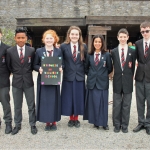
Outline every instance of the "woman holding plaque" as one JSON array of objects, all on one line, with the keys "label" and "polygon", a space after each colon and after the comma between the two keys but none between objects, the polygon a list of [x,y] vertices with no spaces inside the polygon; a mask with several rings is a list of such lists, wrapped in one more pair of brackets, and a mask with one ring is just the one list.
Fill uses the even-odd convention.
[{"label": "woman holding plaque", "polygon": [[107,124],[108,120],[108,96],[109,80],[109,76],[108,76],[112,71],[112,64],[111,57],[109,53],[105,51],[105,44],[104,39],[102,35],[95,35],[93,38],[91,45],[91,49],[88,54],[86,58],[85,69],[85,71],[87,75],[87,83],[86,100],[85,107],[84,120],[88,120],[90,124],[91,123],[94,124],[94,127],[99,128],[99,126],[103,126],[104,130],[109,130],[109,128]]},{"label": "woman holding plaque", "polygon": [[86,57],[87,49],[85,44],[83,44],[82,34],[80,28],[76,26],[71,26],[68,30],[66,39],[65,43],[61,44],[60,49],[62,50],[63,60],[63,78],[61,96],[61,103],[62,109],[61,113],[66,116],[70,116],[69,123],[68,121],[68,126],[71,127],[75,126],[76,127],[80,127],[80,123],[78,119],[78,115],[83,115],[84,111],[84,107],[85,89],[85,82],[84,61]]},{"label": "woman holding plaque", "polygon": [[[60,89],[60,85],[41,85],[41,75],[43,71],[43,70],[41,66],[41,59],[44,57],[62,57],[62,54],[60,49],[56,48],[56,44],[59,40],[59,38],[54,30],[48,30],[44,32],[43,36],[42,41],[45,45],[45,46],[36,50],[36,53],[34,61],[34,70],[38,72],[37,87],[37,103],[36,101],[37,109],[37,121],[38,121],[46,123],[45,130],[45,131],[56,130],[57,130],[56,121],[60,121],[61,117],[61,108]],[[62,68],[59,68],[59,71],[62,71]]]}]

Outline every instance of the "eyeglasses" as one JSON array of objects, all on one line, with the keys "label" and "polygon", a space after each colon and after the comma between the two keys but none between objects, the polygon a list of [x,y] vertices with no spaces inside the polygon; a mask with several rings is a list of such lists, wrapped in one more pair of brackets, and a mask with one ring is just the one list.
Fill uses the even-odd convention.
[{"label": "eyeglasses", "polygon": [[150,30],[145,30],[147,31],[141,31],[141,34],[148,33],[149,33]]}]

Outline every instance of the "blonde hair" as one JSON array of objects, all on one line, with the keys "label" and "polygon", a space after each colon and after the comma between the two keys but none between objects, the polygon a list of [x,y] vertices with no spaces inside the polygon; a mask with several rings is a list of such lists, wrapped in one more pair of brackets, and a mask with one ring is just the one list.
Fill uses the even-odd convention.
[{"label": "blonde hair", "polygon": [[79,40],[78,41],[81,53],[80,51],[80,54],[81,60],[84,60],[84,45],[82,36],[82,32],[80,28],[77,26],[70,26],[67,32],[67,34],[65,42],[67,44],[69,44],[71,41],[69,36],[72,30],[74,29],[79,31]]},{"label": "blonde hair", "polygon": [[132,46],[132,42],[129,42],[128,45],[129,47]]},{"label": "blonde hair", "polygon": [[48,30],[43,33],[42,40],[42,42],[45,43],[44,41],[47,34],[51,34],[54,39],[54,44],[53,45],[55,48],[59,40],[59,38],[55,31],[50,29]]}]

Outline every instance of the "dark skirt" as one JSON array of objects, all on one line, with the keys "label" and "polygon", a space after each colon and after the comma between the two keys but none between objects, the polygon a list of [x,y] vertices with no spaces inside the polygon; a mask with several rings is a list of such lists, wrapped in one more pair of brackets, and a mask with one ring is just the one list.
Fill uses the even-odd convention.
[{"label": "dark skirt", "polygon": [[37,121],[44,122],[44,123],[49,122],[51,123],[56,121],[60,121],[61,117],[61,107],[60,90],[60,86],[58,85],[39,85],[38,88],[37,92],[40,92],[36,94],[38,95],[37,100],[38,104],[37,109]]},{"label": "dark skirt", "polygon": [[106,127],[108,122],[108,90],[101,90],[97,89],[96,85],[94,88],[95,89],[87,89],[86,94],[85,110],[83,119],[89,121],[89,123],[95,124],[97,126],[102,126]]},{"label": "dark skirt", "polygon": [[85,91],[85,81],[77,81],[76,79],[73,81],[63,81],[62,83],[61,100],[61,114],[66,116],[70,116],[72,115],[76,116],[79,115],[83,115],[84,111],[84,107]]}]

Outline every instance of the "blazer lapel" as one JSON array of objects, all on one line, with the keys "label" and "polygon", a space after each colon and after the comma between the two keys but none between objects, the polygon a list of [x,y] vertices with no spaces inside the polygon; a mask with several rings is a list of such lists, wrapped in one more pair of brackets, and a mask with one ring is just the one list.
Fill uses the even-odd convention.
[{"label": "blazer lapel", "polygon": [[42,52],[41,56],[47,57],[47,55],[45,47],[42,48]]},{"label": "blazer lapel", "polygon": [[14,50],[13,55],[14,53],[14,58],[15,56],[17,61],[21,66],[21,64],[18,52],[17,47],[18,46],[15,46],[13,52]]},{"label": "blazer lapel", "polygon": [[118,46],[115,50],[115,54],[114,52],[117,62],[118,62],[121,69],[122,69],[120,61],[119,52]]},{"label": "blazer lapel", "polygon": [[68,44],[67,47],[68,52],[73,62],[75,63],[75,61],[73,60],[71,48],[70,44]]},{"label": "blazer lapel", "polygon": [[126,61],[124,68],[125,70],[126,66],[128,66],[129,59],[131,54],[132,54],[130,50],[129,51],[129,47],[128,49],[125,61]]}]

